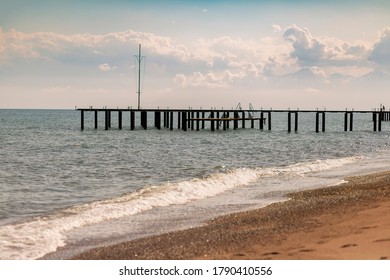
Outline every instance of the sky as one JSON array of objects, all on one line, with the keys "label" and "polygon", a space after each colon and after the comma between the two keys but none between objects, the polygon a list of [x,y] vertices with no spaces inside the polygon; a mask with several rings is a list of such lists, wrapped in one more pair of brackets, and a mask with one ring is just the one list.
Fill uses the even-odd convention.
[{"label": "sky", "polygon": [[234,108],[240,103],[242,107],[285,109],[289,108],[312,109],[376,109],[382,104],[390,107],[390,1],[378,0],[364,1],[360,0],[298,1],[277,0],[209,1],[165,1],[101,0],[79,1],[40,0],[36,1],[0,0],[0,108],[64,108],[101,107],[124,108],[137,106],[138,54],[140,43],[142,48],[141,73],[141,108]]}]

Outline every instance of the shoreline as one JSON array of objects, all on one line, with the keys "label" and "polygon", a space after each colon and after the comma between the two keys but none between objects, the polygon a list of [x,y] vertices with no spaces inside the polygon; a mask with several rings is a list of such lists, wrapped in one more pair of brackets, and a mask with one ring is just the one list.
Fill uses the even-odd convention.
[{"label": "shoreline", "polygon": [[390,259],[390,171],[345,178],[348,182],[340,185],[318,189],[295,192],[288,195],[291,200],[272,204],[264,208],[222,216],[209,221],[203,226],[125,242],[113,245],[95,248],[75,256],[71,259],[89,259],[93,260],[104,259],[166,259],[296,259],[368,259],[372,260],[385,259]]}]

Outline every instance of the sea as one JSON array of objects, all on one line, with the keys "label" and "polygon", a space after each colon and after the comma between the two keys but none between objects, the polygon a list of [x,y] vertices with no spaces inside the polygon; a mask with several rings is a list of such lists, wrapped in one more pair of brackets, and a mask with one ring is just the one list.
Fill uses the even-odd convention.
[{"label": "sea", "polygon": [[113,112],[111,129],[105,131],[103,112],[99,117],[99,129],[94,129],[93,113],[85,112],[85,129],[80,131],[80,112],[73,110],[21,110],[1,109],[0,117],[0,259],[66,259],[90,248],[198,226],[221,215],[264,207],[270,204],[287,200],[286,194],[294,191],[331,186],[345,182],[347,176],[351,176],[389,170],[390,154],[390,122],[382,122],[382,132],[373,132],[372,114],[354,114],[354,131],[344,131],[344,114],[326,114],[326,132],[315,133],[315,113],[300,114],[298,132],[287,133],[287,113],[276,113],[272,114],[272,130],[260,130],[258,124],[251,130],[249,120],[245,128],[211,131],[208,126],[200,131],[173,129],[155,129],[152,116],[148,118],[148,129],[144,130],[137,119],[135,130],[130,130],[128,116],[124,113],[123,130],[118,130],[117,117]]}]

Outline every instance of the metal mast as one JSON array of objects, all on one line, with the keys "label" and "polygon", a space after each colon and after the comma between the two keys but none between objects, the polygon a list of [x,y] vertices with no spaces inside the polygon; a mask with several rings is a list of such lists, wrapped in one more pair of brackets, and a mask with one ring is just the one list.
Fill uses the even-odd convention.
[{"label": "metal mast", "polygon": [[138,96],[138,109],[140,109],[140,103],[141,87],[141,62],[144,57],[141,56],[141,44],[139,44],[139,55],[137,56],[135,55],[138,61],[138,92],[137,90]]}]

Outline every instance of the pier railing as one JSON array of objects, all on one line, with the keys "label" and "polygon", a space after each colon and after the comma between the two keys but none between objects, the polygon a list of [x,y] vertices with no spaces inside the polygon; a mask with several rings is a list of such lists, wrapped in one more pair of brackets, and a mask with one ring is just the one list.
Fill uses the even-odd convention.
[{"label": "pier railing", "polygon": [[[104,126],[105,130],[109,130],[112,125],[112,114],[117,114],[118,126],[119,130],[123,129],[124,113],[129,113],[128,121],[130,124],[130,130],[134,130],[136,126],[136,119],[140,121],[140,126],[144,129],[148,129],[148,116],[154,118],[154,128],[159,129],[164,128],[172,130],[176,128],[184,131],[205,129],[205,123],[208,122],[208,126],[212,131],[221,129],[226,130],[231,129],[246,128],[247,122],[249,122],[252,129],[256,127],[261,130],[267,129],[272,130],[272,113],[283,113],[287,114],[287,132],[298,131],[299,117],[300,114],[309,113],[315,114],[314,124],[315,132],[326,132],[326,114],[344,114],[344,131],[353,131],[354,121],[355,114],[372,114],[372,131],[382,131],[382,122],[390,121],[390,111],[378,110],[344,110],[281,110],[263,109],[257,110],[252,108],[249,110],[244,110],[240,108],[228,110],[224,109],[124,109],[120,109],[94,108],[93,107],[76,109],[81,113],[81,130],[85,129],[85,113],[89,112],[94,114],[94,128],[98,130],[98,123],[99,113],[104,115]],[[176,116],[176,123],[174,123],[174,116]]]}]

